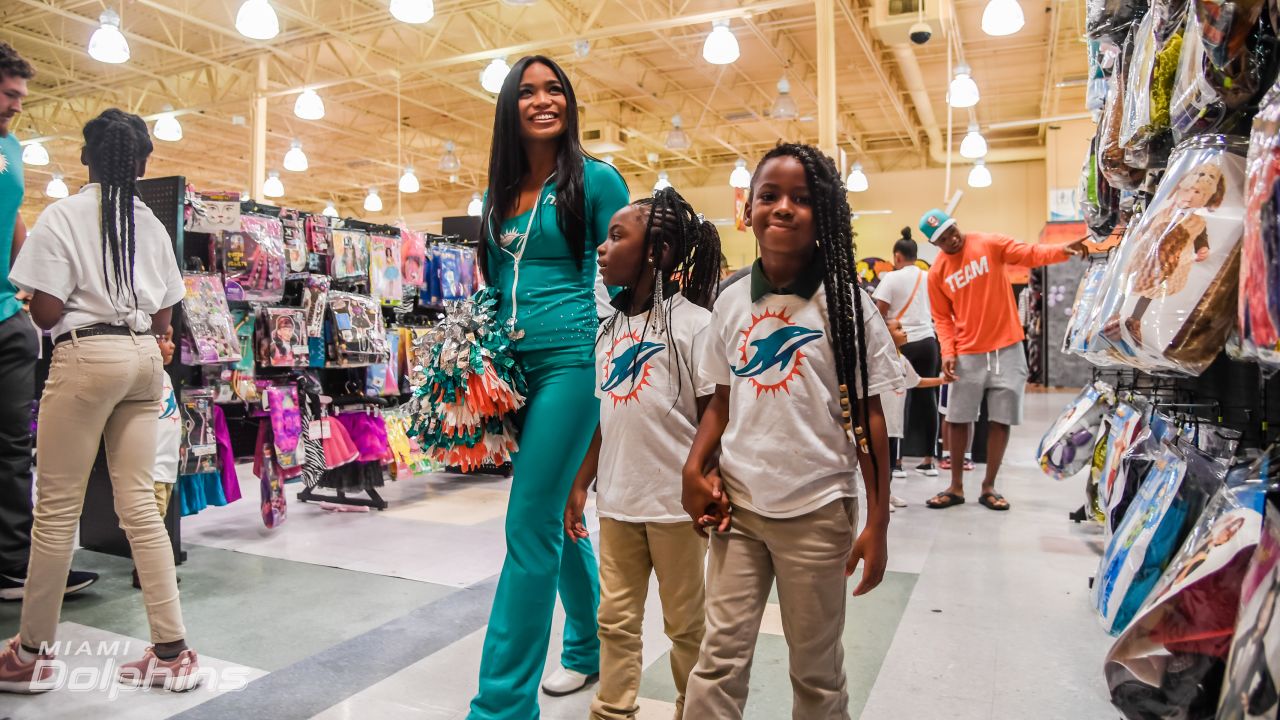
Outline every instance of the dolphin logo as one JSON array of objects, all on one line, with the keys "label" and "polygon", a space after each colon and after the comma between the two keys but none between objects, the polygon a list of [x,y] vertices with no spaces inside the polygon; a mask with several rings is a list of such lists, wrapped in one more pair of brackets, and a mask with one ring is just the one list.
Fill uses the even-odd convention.
[{"label": "dolphin logo", "polygon": [[789,365],[796,351],[805,345],[823,336],[822,332],[799,326],[784,326],[774,331],[764,338],[750,342],[755,351],[749,363],[743,367],[733,369],[736,376],[747,378],[757,377],[771,368],[775,367],[782,369]]},{"label": "dolphin logo", "polygon": [[612,360],[612,371],[601,387],[601,391],[608,392],[621,386],[625,380],[633,383],[643,370],[646,362],[659,352],[665,349],[665,345],[646,341],[637,343],[633,345]]}]

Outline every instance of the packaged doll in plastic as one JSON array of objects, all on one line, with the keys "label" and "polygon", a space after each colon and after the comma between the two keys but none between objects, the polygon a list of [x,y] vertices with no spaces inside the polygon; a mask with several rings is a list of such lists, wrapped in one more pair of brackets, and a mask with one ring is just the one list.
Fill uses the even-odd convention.
[{"label": "packaged doll in plastic", "polygon": [[264,308],[259,323],[261,341],[259,347],[259,360],[263,367],[291,368],[309,366],[309,356],[305,323],[301,310],[286,308]]},{"label": "packaged doll in plastic", "polygon": [[1242,230],[1244,166],[1242,139],[1208,135],[1183,142],[1175,151],[1168,170],[1147,211],[1128,232],[1111,267],[1104,301],[1109,315],[1101,319],[1100,330],[1113,346],[1134,360],[1136,366],[1149,370],[1172,370],[1198,376],[1224,347],[1237,303],[1239,268],[1239,242]]},{"label": "packaged doll in plastic", "polygon": [[285,208],[281,210],[280,217],[289,273],[301,273],[308,270],[308,251],[303,219],[297,210]]},{"label": "packaged doll in plastic", "polygon": [[241,215],[241,231],[222,233],[222,241],[227,298],[231,300],[275,303],[283,300],[285,280],[288,270],[283,237],[283,227],[279,219],[252,215]]},{"label": "packaged doll in plastic", "polygon": [[1110,410],[1115,398],[1112,388],[1104,383],[1096,382],[1084,388],[1081,392],[1063,411],[1042,438],[1037,453],[1038,462],[1044,474],[1059,480],[1072,476],[1088,466],[1092,456],[1102,418]]},{"label": "packaged doll in plastic", "polygon": [[182,301],[184,322],[194,348],[193,362],[197,364],[213,364],[240,361],[241,355],[238,340],[230,321],[231,317],[222,282],[216,275],[184,275],[186,293]]},{"label": "packaged doll in plastic", "polygon": [[369,237],[367,233],[351,230],[334,230],[332,240],[331,276],[337,281],[367,280],[369,269]]},{"label": "packaged doll in plastic", "polygon": [[405,285],[419,288],[423,287],[425,281],[426,247],[424,237],[422,233],[401,228],[401,279]]},{"label": "packaged doll in plastic", "polygon": [[1280,498],[1273,492],[1268,494],[1261,537],[1244,576],[1240,591],[1240,604],[1230,648],[1217,717],[1245,720],[1270,720],[1280,715],[1280,624],[1275,622],[1277,603],[1280,599],[1280,509],[1276,504]]},{"label": "packaged doll in plastic", "polygon": [[396,306],[402,302],[403,296],[401,270],[400,239],[381,235],[373,234],[369,236],[370,252],[370,287],[372,296],[383,305]]},{"label": "packaged doll in plastic", "polygon": [[1280,368],[1280,83],[1267,96],[1253,122],[1248,157],[1243,237],[1241,245],[1240,293],[1238,307],[1238,325],[1245,356],[1254,358],[1271,368]]}]

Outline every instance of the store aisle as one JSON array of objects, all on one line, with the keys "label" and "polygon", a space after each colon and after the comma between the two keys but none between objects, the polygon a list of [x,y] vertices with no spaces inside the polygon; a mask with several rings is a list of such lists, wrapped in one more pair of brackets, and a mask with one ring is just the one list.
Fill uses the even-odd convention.
[{"label": "store aisle", "polygon": [[[241,691],[179,695],[62,691],[35,698],[0,696],[0,718],[128,717],[133,718],[423,718],[434,720],[460,719],[474,690],[487,613],[502,555],[502,524],[508,479],[434,476],[393,484],[384,494],[393,505],[384,513],[328,513],[312,504],[291,503],[286,526],[275,532],[263,529],[256,504],[256,481],[246,472],[245,501],[183,521],[189,559],[179,570],[190,638],[218,667],[239,666],[254,680]],[[927,511],[921,503],[944,483],[913,475],[895,487],[912,505],[896,513],[891,524],[890,570],[881,589],[849,604],[846,640],[852,716],[871,720],[909,718],[1113,718],[1099,669],[1109,641],[1089,611],[1087,582],[1096,565],[1101,532],[1066,520],[1083,496],[1079,481],[1060,483],[1045,478],[1030,460],[1040,434],[1071,395],[1033,393],[1027,397],[1027,423],[1013,435],[1003,488],[1015,508],[999,515],[973,503],[946,511]],[[129,587],[127,561],[80,550],[77,566],[105,573],[102,583],[67,603],[59,639],[132,642],[135,654],[145,645],[145,620],[136,591]],[[789,716],[790,694],[783,637],[775,606],[766,616],[758,646],[748,718],[770,720]],[[654,591],[649,594],[642,718],[668,718],[674,694]],[[542,700],[543,717],[553,720],[585,719],[588,694]],[[19,607],[0,604],[0,634],[16,632]]]}]

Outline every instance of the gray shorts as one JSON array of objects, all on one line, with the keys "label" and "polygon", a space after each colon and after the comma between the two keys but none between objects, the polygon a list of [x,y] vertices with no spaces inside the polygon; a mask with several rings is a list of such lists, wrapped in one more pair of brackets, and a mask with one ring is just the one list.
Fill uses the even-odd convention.
[{"label": "gray shorts", "polygon": [[949,385],[946,419],[953,423],[971,423],[978,421],[982,400],[986,397],[988,417],[991,422],[1015,426],[1021,423],[1023,399],[1029,371],[1022,341],[990,353],[961,355],[957,359],[956,380]]}]

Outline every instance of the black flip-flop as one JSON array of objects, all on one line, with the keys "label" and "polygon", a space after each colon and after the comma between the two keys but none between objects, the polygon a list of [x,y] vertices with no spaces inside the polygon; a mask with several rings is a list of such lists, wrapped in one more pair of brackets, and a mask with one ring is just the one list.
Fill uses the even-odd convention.
[{"label": "black flip-flop", "polygon": [[[944,491],[939,493],[925,503],[925,506],[930,509],[944,509],[963,504],[965,503],[965,497],[948,491]],[[945,499],[938,502],[939,498]]]},{"label": "black flip-flop", "polygon": [[[991,492],[987,492],[980,495],[979,503],[988,509],[999,512],[1008,511],[1011,507],[1007,500],[1000,494]],[[1000,501],[1005,501],[1003,506],[995,504]]]}]

